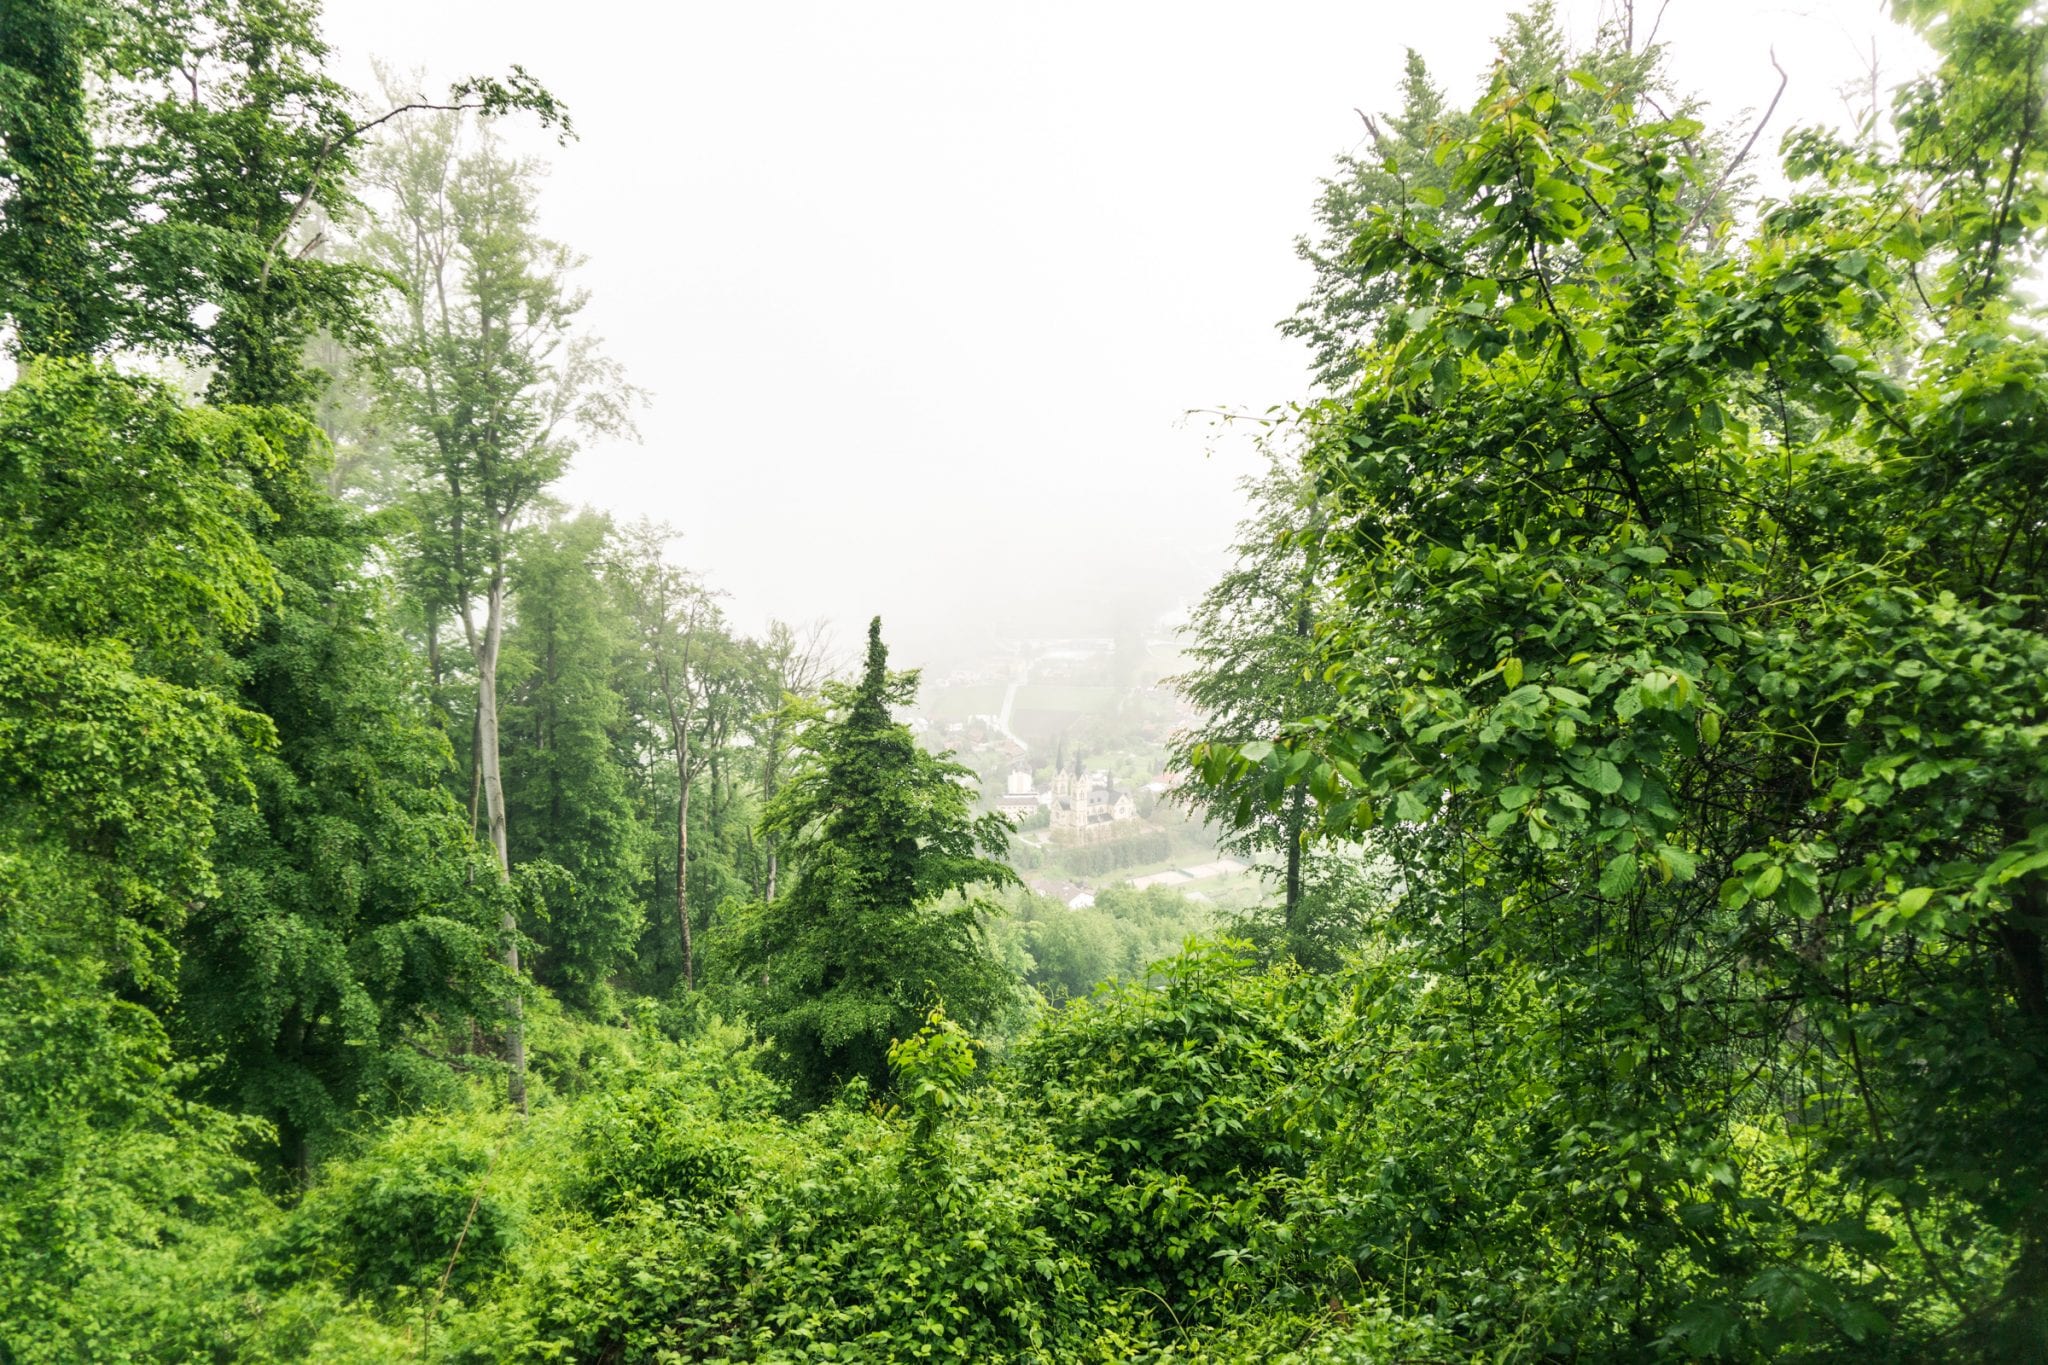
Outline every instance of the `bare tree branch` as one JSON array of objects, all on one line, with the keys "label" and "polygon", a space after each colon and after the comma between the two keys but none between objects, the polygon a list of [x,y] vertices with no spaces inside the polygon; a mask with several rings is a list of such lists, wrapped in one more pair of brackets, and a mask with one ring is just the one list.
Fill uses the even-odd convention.
[{"label": "bare tree branch", "polygon": [[1740,151],[1724,169],[1690,220],[1681,236],[1689,236],[1697,227],[1716,201],[1720,193],[1753,150],[1764,130],[1768,125],[1789,83],[1789,76],[1777,61],[1773,48],[1770,52],[1770,63],[1780,76],[1780,82],[1764,112]]}]

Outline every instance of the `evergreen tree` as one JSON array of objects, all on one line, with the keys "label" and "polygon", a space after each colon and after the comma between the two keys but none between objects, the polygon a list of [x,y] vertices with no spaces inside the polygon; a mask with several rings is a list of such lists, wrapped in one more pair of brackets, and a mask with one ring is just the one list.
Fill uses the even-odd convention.
[{"label": "evergreen tree", "polygon": [[776,1058],[800,1103],[818,1104],[840,1083],[860,1077],[878,1091],[887,1084],[890,1040],[909,1037],[935,999],[971,1028],[992,1022],[1012,996],[1014,984],[988,951],[979,923],[993,907],[974,893],[1016,881],[1006,863],[1007,825],[999,815],[972,815],[971,769],[922,749],[891,709],[915,698],[917,675],[889,671],[878,617],[870,625],[865,665],[857,684],[827,684],[825,707],[805,710],[798,739],[799,764],[765,811],[763,826],[777,838],[788,868],[786,890],[775,902],[749,905],[723,930],[720,960],[749,1015],[774,1042]]},{"label": "evergreen tree", "polygon": [[[1296,239],[1296,254],[1315,271],[1311,293],[1278,328],[1310,346],[1314,378],[1326,392],[1341,393],[1361,376],[1361,353],[1379,328],[1414,303],[1388,274],[1354,252],[1359,229],[1378,213],[1399,212],[1411,225],[1410,246],[1418,250],[1487,233],[1487,223],[1454,189],[1478,119],[1474,109],[1449,103],[1418,52],[1406,52],[1399,113],[1365,116],[1363,147],[1339,157],[1336,174],[1325,180],[1315,206],[1317,233]],[[1590,147],[1622,136],[1627,121],[1616,113],[1630,103],[1664,109],[1692,124],[1682,149],[1699,172],[1677,185],[1674,200],[1688,236],[1720,223],[1740,186],[1725,137],[1691,123],[1698,102],[1675,93],[1664,79],[1656,47],[1637,48],[1612,28],[1587,50],[1575,50],[1558,22],[1552,0],[1541,0],[1512,16],[1498,46],[1495,75],[1510,88],[1543,88]],[[1554,264],[1565,278],[1576,278],[1571,243],[1558,243]]]},{"label": "evergreen tree", "polygon": [[[1330,690],[1321,681],[1314,633],[1329,583],[1313,486],[1291,457],[1269,449],[1269,470],[1246,485],[1255,511],[1239,528],[1236,565],[1198,603],[1189,622],[1191,668],[1173,680],[1187,700],[1204,713],[1204,720],[1177,736],[1171,762],[1178,771],[1192,774],[1209,745],[1250,745],[1275,738],[1285,720],[1329,704]],[[1259,776],[1249,774],[1224,783],[1184,785],[1178,799],[1223,829],[1226,847],[1248,857],[1277,856],[1281,867],[1281,937],[1283,950],[1298,955],[1311,949],[1303,934],[1304,860],[1311,823],[1311,797],[1298,786],[1282,802],[1267,803]]]}]

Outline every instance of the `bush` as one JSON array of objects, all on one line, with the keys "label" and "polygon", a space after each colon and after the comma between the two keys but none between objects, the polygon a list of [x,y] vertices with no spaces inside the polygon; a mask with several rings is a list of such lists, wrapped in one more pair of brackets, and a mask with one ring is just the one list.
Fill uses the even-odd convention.
[{"label": "bush", "polygon": [[579,1193],[593,1211],[610,1214],[638,1200],[729,1204],[753,1178],[753,1168],[743,1148],[721,1126],[716,1115],[694,1107],[691,1078],[670,1073],[636,1077],[618,1088],[598,1093],[578,1107],[574,1131],[581,1167]]},{"label": "bush", "polygon": [[431,1116],[400,1121],[363,1156],[331,1166],[262,1252],[280,1279],[317,1278],[333,1282],[350,1296],[374,1296],[395,1290],[432,1291],[448,1273],[450,1288],[471,1284],[502,1264],[516,1241],[522,1211],[503,1185],[490,1179],[501,1148],[516,1135],[511,1118],[464,1114],[456,1121]]},{"label": "bush", "polygon": [[1043,1109],[1059,1147],[1098,1160],[1110,1178],[1082,1226],[1122,1282],[1168,1296],[1214,1289],[1248,1241],[1277,1217],[1306,1157],[1288,1135],[1277,1100],[1280,1089],[1309,1073],[1314,1053],[1295,1027],[1287,974],[1257,969],[1243,944],[1196,944],[1158,967],[1162,985],[1135,983],[1104,990],[1055,1014],[1019,1054],[1020,1081]]}]

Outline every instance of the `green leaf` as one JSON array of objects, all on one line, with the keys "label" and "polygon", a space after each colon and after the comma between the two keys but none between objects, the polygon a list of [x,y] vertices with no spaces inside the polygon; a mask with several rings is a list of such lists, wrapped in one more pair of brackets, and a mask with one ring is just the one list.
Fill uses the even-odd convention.
[{"label": "green leaf", "polygon": [[1635,885],[1638,875],[1638,863],[1634,852],[1623,852],[1608,861],[1599,878],[1598,889],[1603,896],[1617,898],[1625,894]]},{"label": "green leaf", "polygon": [[1691,853],[1670,845],[1661,845],[1658,849],[1658,861],[1670,878],[1681,882],[1690,881],[1696,873],[1697,860]]}]

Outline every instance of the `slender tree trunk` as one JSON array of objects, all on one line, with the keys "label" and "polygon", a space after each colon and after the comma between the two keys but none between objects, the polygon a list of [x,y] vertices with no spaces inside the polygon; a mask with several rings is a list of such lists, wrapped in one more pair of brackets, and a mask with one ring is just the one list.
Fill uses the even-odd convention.
[{"label": "slender tree trunk", "polygon": [[[1306,787],[1297,785],[1292,791],[1285,824],[1288,841],[1284,893],[1284,922],[1289,951],[1293,953],[1299,926],[1297,921],[1302,892],[1302,841],[1305,823]],[[1312,582],[1314,560],[1312,555],[1303,572],[1302,595],[1296,606],[1295,631],[1297,639],[1305,640],[1309,637],[1313,622],[1308,596]]]},{"label": "slender tree trunk", "polygon": [[1300,927],[1297,921],[1302,895],[1302,841],[1306,796],[1305,788],[1298,786],[1292,790],[1288,815],[1286,819],[1287,847],[1284,894],[1284,922],[1290,950]]},{"label": "slender tree trunk", "polygon": [[[483,723],[484,707],[479,703],[472,728],[472,750],[471,759],[472,779],[469,806],[470,837],[472,841],[477,837],[482,790],[483,768],[481,756],[483,748]],[[493,679],[489,686],[491,691],[495,694],[495,660],[492,672]],[[495,719],[495,701],[491,709]]]},{"label": "slender tree trunk", "polygon": [[[501,884],[509,885],[510,877],[506,811],[500,765],[497,690],[497,669],[504,622],[505,581],[502,569],[493,578],[488,595],[485,627],[478,655],[479,688],[476,767],[483,795],[490,840],[497,860]],[[501,919],[504,963],[512,979],[506,1044],[510,1103],[523,1117],[528,1111],[526,1087],[526,1057],[523,1028],[523,997],[519,984],[520,962],[517,939],[518,925],[508,897]]]},{"label": "slender tree trunk", "polygon": [[691,785],[688,764],[688,729],[676,722],[672,712],[672,725],[675,733],[679,789],[677,832],[677,910],[682,951],[682,972],[686,990],[694,988],[693,944],[687,895],[688,819]]},{"label": "slender tree trunk", "polygon": [[[764,806],[773,798],[776,792],[782,734],[782,724],[779,717],[771,727],[762,771],[762,802]],[[765,903],[773,903],[777,893],[778,861],[774,836],[765,832],[762,836],[765,866]],[[788,693],[786,683],[781,691],[786,703]]]}]

